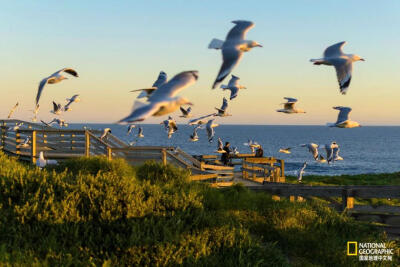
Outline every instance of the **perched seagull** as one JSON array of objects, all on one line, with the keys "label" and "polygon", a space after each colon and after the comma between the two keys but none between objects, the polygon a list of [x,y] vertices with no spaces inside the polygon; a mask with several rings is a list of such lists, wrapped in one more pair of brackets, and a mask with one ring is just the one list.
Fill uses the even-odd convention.
[{"label": "perched seagull", "polygon": [[139,126],[138,131],[137,137],[139,138],[143,138],[144,136],[143,132],[143,128],[141,126],[140,128]]},{"label": "perched seagull", "polygon": [[196,126],[198,127],[195,127],[193,132],[191,136],[190,134],[190,141],[195,142],[199,140],[198,134],[197,133],[197,129],[201,126]]},{"label": "perched seagull", "polygon": [[289,147],[287,148],[279,149],[279,152],[282,153],[287,154],[291,154],[291,147]]},{"label": "perched seagull", "polygon": [[190,135],[190,139],[189,139],[190,141],[195,142],[199,140],[198,134],[197,133],[197,129],[201,126],[198,126],[194,128],[192,135]]},{"label": "perched seagull", "polygon": [[64,106],[64,111],[71,111],[72,109],[70,107],[71,104],[75,102],[78,103],[76,102],[80,102],[80,100],[79,95],[75,94],[77,95],[73,95],[71,98],[67,99],[69,98],[65,99],[69,102]]},{"label": "perched seagull", "polygon": [[318,160],[318,147],[320,147],[316,144],[314,143],[311,143],[307,144],[302,144],[301,147],[307,147],[309,151],[312,155],[315,160]]},{"label": "perched seagull", "polygon": [[353,121],[349,119],[349,113],[350,113],[352,109],[349,107],[348,107],[337,106],[332,108],[340,111],[339,112],[338,117],[336,122],[332,124],[328,122],[328,126],[333,127],[344,128],[348,128],[361,127],[361,125],[357,122]]},{"label": "perched seagull", "polygon": [[216,124],[213,124],[214,120],[215,119],[211,119],[207,122],[206,127],[206,129],[208,137],[208,141],[211,143],[213,139],[215,133],[214,128],[220,125]]},{"label": "perched seagull", "polygon": [[323,58],[319,59],[312,59],[309,61],[314,62],[314,65],[332,65],[335,67],[340,88],[340,92],[343,94],[346,94],[352,77],[352,66],[353,62],[360,61],[364,61],[366,60],[355,54],[347,54],[343,53],[342,49],[346,42],[341,42],[328,47],[324,52]]},{"label": "perched seagull", "polygon": [[305,169],[307,166],[307,162],[304,162],[303,166],[301,168],[298,172],[298,182],[301,183],[303,174],[305,173]]},{"label": "perched seagull", "polygon": [[214,49],[221,49],[222,51],[223,63],[215,81],[212,87],[214,90],[217,85],[225,79],[233,69],[237,65],[241,58],[243,53],[249,51],[254,47],[263,47],[259,43],[249,40],[245,40],[246,34],[255,24],[253,22],[241,20],[232,21],[235,25],[229,32],[226,37],[225,41],[213,39],[207,48]]},{"label": "perched seagull", "polygon": [[191,107],[189,107],[186,109],[182,107],[180,107],[180,112],[181,110],[182,114],[180,117],[184,118],[188,118],[192,117],[191,112]]},{"label": "perched seagull", "polygon": [[60,119],[55,118],[50,122],[47,124],[50,125],[53,123],[57,123],[59,126],[60,127],[68,127],[68,123],[64,122],[66,121],[62,119]]},{"label": "perched seagull", "polygon": [[42,80],[39,85],[37,94],[36,99],[36,106],[39,102],[39,100],[42,93],[43,89],[46,84],[53,84],[58,83],[67,78],[61,74],[64,72],[67,73],[75,77],[78,77],[78,74],[74,69],[70,68],[64,68],[43,79]]},{"label": "perched seagull", "polygon": [[58,104],[53,101],[53,110],[51,111],[50,112],[56,115],[60,115],[62,111],[62,107],[61,104]]},{"label": "perched seagull", "polygon": [[282,112],[287,114],[300,113],[306,113],[303,109],[299,109],[295,108],[295,105],[298,100],[294,98],[286,97],[283,98],[287,100],[287,102],[285,103],[281,103],[285,106],[284,107],[283,109],[278,109],[277,112]]},{"label": "perched seagull", "polygon": [[210,114],[203,116],[202,116],[198,118],[190,120],[188,124],[191,125],[202,125],[207,123],[207,122],[206,118],[207,119],[212,116],[215,116],[215,113],[211,114]]},{"label": "perched seagull", "polygon": [[223,103],[220,109],[216,108],[215,108],[218,112],[215,116],[225,117],[226,116],[232,116],[226,112],[226,110],[228,106],[228,102],[226,98],[224,97],[223,99]]},{"label": "perched seagull", "polygon": [[132,123],[138,121],[142,121],[151,116],[160,116],[168,114],[175,111],[182,105],[192,105],[192,103],[187,99],[183,97],[176,97],[177,93],[195,82],[198,78],[198,71],[186,71],[178,74],[171,79],[171,80],[164,84],[151,94],[148,99],[148,103],[142,103],[138,101],[135,102],[133,109],[130,115],[120,120],[118,123]]},{"label": "perched seagull", "polygon": [[222,138],[218,138],[218,140],[217,151],[215,152],[220,153],[225,153],[227,152],[223,149],[224,145],[223,147],[223,143],[221,139]]},{"label": "perched seagull", "polygon": [[12,115],[18,106],[20,104],[17,102],[10,111],[7,118],[10,119]]},{"label": "perched seagull", "polygon": [[105,138],[108,134],[112,133],[112,132],[110,128],[107,128],[103,129],[103,132],[100,138],[101,139]]},{"label": "perched seagull", "polygon": [[137,125],[131,124],[130,124],[127,129],[127,135],[129,135],[136,126]]},{"label": "perched seagull", "polygon": [[11,130],[14,131],[18,130],[23,124],[23,122],[19,122],[21,123],[17,123],[15,126],[9,127],[8,126],[8,130],[11,131]]},{"label": "perched seagull", "polygon": [[130,92],[134,92],[141,91],[141,92],[137,97],[137,98],[141,98],[148,97],[156,90],[160,87],[167,82],[167,75],[164,71],[160,71],[160,72],[156,81],[153,83],[152,87],[148,88],[133,90]]},{"label": "perched seagull", "polygon": [[55,160],[46,160],[44,157],[43,151],[40,151],[39,156],[39,157],[36,162],[36,166],[37,166],[41,169],[45,167],[47,165],[53,165],[59,163]]},{"label": "perched seagull", "polygon": [[231,100],[237,97],[238,93],[240,89],[246,89],[246,87],[238,84],[240,83],[238,82],[240,78],[234,75],[232,75],[232,76],[228,84],[229,85],[221,85],[221,87],[224,91],[226,90],[230,90],[231,92],[230,96],[230,100]]}]

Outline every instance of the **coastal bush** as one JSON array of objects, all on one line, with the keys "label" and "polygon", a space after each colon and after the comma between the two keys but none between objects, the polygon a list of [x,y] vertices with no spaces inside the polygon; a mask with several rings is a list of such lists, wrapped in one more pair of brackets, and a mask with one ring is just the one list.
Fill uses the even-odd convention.
[{"label": "coastal bush", "polygon": [[172,266],[176,265],[217,266],[362,266],[356,258],[346,256],[346,242],[350,240],[379,242],[386,240],[377,229],[372,226],[355,221],[351,218],[339,214],[317,201],[309,201],[304,203],[276,202],[268,194],[251,192],[241,185],[222,190],[212,188],[205,184],[188,182],[188,172],[151,162],[135,169],[118,160],[106,162],[101,158],[69,160],[58,167],[40,170],[34,166],[22,164],[0,153],[0,265],[59,266]]}]

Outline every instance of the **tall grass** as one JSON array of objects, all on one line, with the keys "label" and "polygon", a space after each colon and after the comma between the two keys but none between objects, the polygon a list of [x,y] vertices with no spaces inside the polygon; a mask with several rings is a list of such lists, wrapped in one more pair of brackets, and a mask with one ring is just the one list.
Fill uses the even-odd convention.
[{"label": "tall grass", "polygon": [[107,161],[103,158],[69,160],[56,168],[40,170],[35,167],[22,164],[0,153],[0,265],[73,266],[101,265],[108,266],[134,265],[139,266],[191,265],[202,266],[325,266],[360,266],[358,259],[346,256],[346,242],[350,240],[379,242],[387,240],[377,229],[337,213],[316,201],[304,203],[274,202],[268,194],[254,193],[239,185],[225,190],[214,189],[205,184],[188,182],[188,173],[170,166],[162,166],[153,162],[134,168],[119,160]]}]

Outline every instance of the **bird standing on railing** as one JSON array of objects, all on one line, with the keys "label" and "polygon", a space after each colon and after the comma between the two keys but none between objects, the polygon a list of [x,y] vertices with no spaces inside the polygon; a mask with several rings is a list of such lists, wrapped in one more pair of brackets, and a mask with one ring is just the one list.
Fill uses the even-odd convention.
[{"label": "bird standing on railing", "polygon": [[39,156],[39,157],[36,161],[36,166],[40,168],[41,169],[48,165],[54,165],[59,163],[55,160],[46,160],[44,157],[43,151],[40,151]]},{"label": "bird standing on railing", "polygon": [[18,123],[17,122],[15,126],[8,127],[8,130],[11,131],[15,131],[19,129],[24,123],[22,122]]}]

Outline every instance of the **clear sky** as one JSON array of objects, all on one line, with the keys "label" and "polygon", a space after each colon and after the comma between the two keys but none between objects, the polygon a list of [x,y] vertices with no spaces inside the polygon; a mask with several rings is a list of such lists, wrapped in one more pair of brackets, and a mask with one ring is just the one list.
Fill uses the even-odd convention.
[{"label": "clear sky", "polygon": [[[231,20],[244,19],[254,21],[256,26],[248,32],[247,38],[263,44],[264,48],[256,48],[244,55],[243,59],[233,72],[248,89],[240,92],[238,97],[229,103],[228,112],[234,116],[219,120],[219,123],[268,124],[322,124],[335,121],[337,113],[331,106],[340,105],[353,107],[351,118],[365,125],[400,125],[400,106],[397,102],[400,98],[400,31],[400,1],[337,1],[185,1],[20,1],[1,1],[0,18],[0,87],[2,91],[0,99],[0,117],[5,118],[8,111],[18,100],[22,106],[15,114],[15,118],[30,119],[39,80],[64,67],[74,67],[81,77],[45,87],[41,100],[40,118],[51,119],[51,101],[61,102],[76,93],[81,95],[82,101],[72,106],[73,110],[63,116],[69,122],[114,122],[129,114],[136,95],[129,90],[151,86],[161,69],[171,77],[184,70],[199,70],[199,81],[179,94],[194,102],[193,110],[195,115],[208,114],[221,105],[223,96],[229,93],[210,89],[222,62],[220,51],[206,49],[212,38],[224,39],[232,25]],[[344,52],[360,54],[367,61],[354,63],[353,76],[348,94],[344,96],[340,94],[334,68],[327,66],[314,66],[309,62],[310,58],[320,57],[325,47],[340,41],[347,41]],[[305,109],[307,114],[288,115],[275,112],[285,96],[299,98],[298,107]],[[150,123],[159,122],[162,118],[145,121]]]}]

